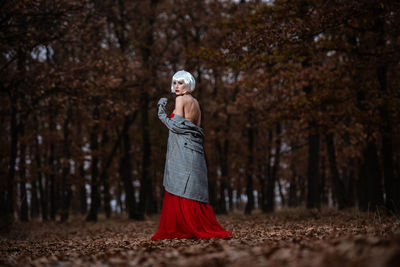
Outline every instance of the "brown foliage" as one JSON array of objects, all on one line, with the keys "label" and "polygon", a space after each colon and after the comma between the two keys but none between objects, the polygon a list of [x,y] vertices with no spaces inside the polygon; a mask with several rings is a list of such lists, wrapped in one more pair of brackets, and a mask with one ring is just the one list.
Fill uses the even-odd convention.
[{"label": "brown foliage", "polygon": [[263,266],[267,265],[280,266],[394,266],[399,262],[400,250],[400,225],[398,219],[391,217],[381,217],[375,214],[360,213],[353,210],[342,212],[331,210],[321,212],[300,210],[290,210],[280,211],[273,215],[256,214],[249,216],[234,214],[227,216],[220,216],[219,220],[225,228],[233,230],[233,237],[228,240],[211,239],[207,240],[181,239],[154,241],[149,240],[157,228],[158,216],[149,217],[146,222],[133,222],[121,217],[108,220],[102,219],[96,223],[88,223],[77,217],[67,224],[60,224],[52,222],[42,223],[32,222],[29,228],[19,223],[15,225],[12,232],[0,238],[0,263],[13,266],[30,264],[36,266],[50,265],[84,266],[91,264],[118,266],[123,265],[160,266],[168,265],[185,266],[202,266],[206,265],[219,266]]}]

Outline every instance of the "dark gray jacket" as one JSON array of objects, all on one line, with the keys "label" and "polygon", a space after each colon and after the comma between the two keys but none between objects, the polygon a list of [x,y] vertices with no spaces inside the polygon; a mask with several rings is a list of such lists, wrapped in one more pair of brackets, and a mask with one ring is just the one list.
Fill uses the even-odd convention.
[{"label": "dark gray jacket", "polygon": [[158,103],[158,117],[166,126],[169,130],[169,134],[168,141],[163,183],[165,190],[172,194],[191,199],[203,202],[208,203],[208,186],[207,169],[203,147],[203,140],[204,136],[202,128],[187,120],[181,116],[175,114],[173,118],[169,118],[166,113],[165,108],[167,102],[167,98],[161,98]]}]

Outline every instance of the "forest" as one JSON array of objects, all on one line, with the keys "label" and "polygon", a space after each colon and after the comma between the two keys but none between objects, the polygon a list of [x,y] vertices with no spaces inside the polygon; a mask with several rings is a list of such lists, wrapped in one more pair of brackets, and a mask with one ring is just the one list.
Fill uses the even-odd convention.
[{"label": "forest", "polygon": [[[0,2],[0,139],[0,265],[68,263],[75,266],[102,262],[109,265],[179,265],[270,264],[285,266],[338,266],[340,259],[347,266],[396,266],[400,261],[400,9],[400,1],[314,0],[242,0],[238,1],[220,0],[195,1],[172,0],[95,0],[9,1]],[[231,240],[194,240],[150,241],[150,235],[155,232],[164,194],[163,181],[168,132],[157,116],[157,101],[162,97],[168,97],[167,111],[172,112],[176,96],[170,91],[172,74],[181,69],[189,70],[197,81],[193,95],[200,103],[210,203],[222,224],[234,232]]]}]

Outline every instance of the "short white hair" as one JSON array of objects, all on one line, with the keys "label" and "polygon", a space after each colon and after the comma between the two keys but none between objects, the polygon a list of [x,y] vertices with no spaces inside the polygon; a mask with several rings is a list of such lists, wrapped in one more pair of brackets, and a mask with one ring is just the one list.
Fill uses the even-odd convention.
[{"label": "short white hair", "polygon": [[174,93],[175,93],[174,86],[174,81],[184,81],[184,82],[186,86],[186,90],[183,92],[185,93],[186,91],[190,92],[190,93],[194,91],[195,87],[195,80],[192,74],[184,70],[180,70],[173,75],[171,85],[171,92]]}]

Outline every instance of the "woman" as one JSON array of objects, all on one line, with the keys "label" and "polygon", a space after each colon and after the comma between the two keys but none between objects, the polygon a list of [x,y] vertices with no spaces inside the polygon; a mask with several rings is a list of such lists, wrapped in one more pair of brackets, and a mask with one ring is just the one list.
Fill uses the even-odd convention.
[{"label": "woman", "polygon": [[227,231],[218,223],[211,207],[208,203],[208,192],[207,169],[203,147],[203,131],[200,126],[201,118],[200,108],[198,102],[191,94],[195,87],[194,77],[188,72],[182,70],[177,72],[172,78],[171,91],[177,95],[173,113],[168,117],[165,110],[167,99],[162,97],[158,103],[158,116],[169,130],[168,142],[163,184],[165,190],[158,230],[151,240],[181,238],[228,238],[232,236],[232,231]]}]

